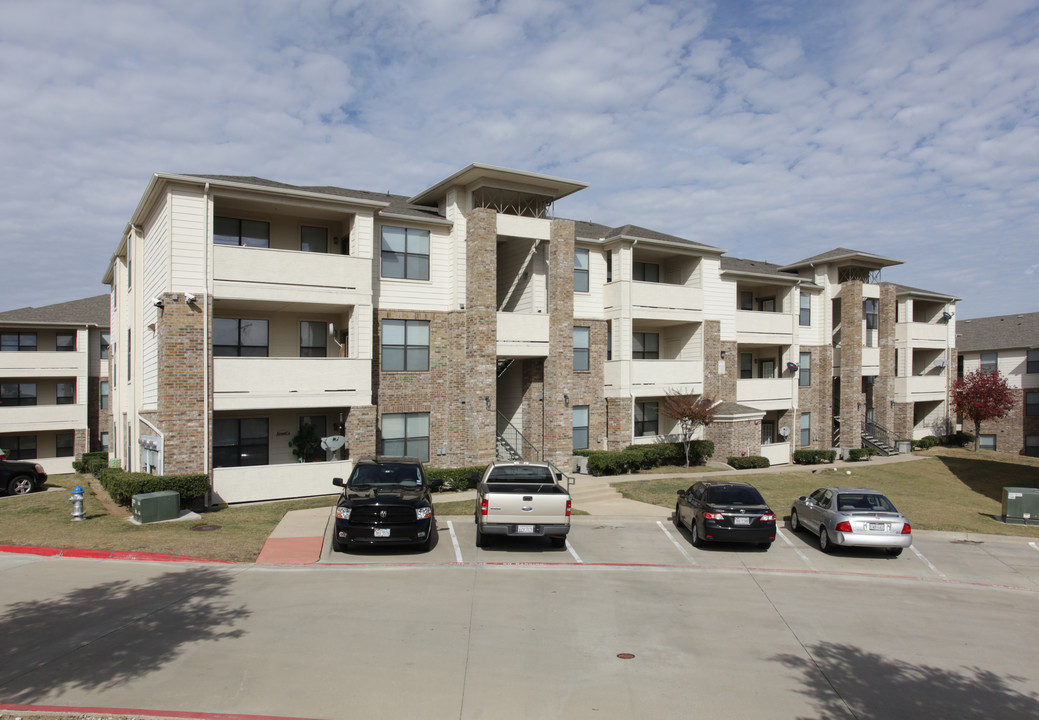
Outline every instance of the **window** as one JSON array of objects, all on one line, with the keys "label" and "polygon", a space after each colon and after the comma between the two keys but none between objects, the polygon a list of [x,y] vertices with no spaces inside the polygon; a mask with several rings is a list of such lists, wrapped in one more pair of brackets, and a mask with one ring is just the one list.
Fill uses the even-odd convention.
[{"label": "window", "polygon": [[574,371],[588,371],[590,368],[589,362],[590,340],[590,327],[574,327],[573,332],[573,367]]},{"label": "window", "polygon": [[429,321],[421,320],[382,320],[382,372],[406,371],[411,372],[429,371],[429,344],[430,340]]},{"label": "window", "polygon": [[659,335],[655,333],[634,332],[633,335],[633,350],[632,355],[633,359],[659,359]]},{"label": "window", "polygon": [[798,386],[807,386],[811,385],[811,352],[801,352],[799,355],[799,369]]},{"label": "window", "polygon": [[214,244],[269,248],[270,230],[269,222],[250,220],[214,216]]},{"label": "window", "polygon": [[241,419],[215,419],[213,423],[213,467],[229,467],[267,465],[269,455],[268,418],[243,418]]},{"label": "window", "polygon": [[67,457],[74,456],[74,433],[59,433],[55,435],[55,457]]},{"label": "window", "polygon": [[996,451],[996,434],[979,434],[979,449]]},{"label": "window", "polygon": [[753,292],[749,291],[740,291],[740,301],[739,308],[740,310],[751,311],[753,310]]},{"label": "window", "polygon": [[213,318],[213,355],[220,357],[268,357],[268,320],[255,319]]},{"label": "window", "polygon": [[640,262],[635,262],[633,266],[633,280],[646,282],[659,283],[659,264]]},{"label": "window", "polygon": [[100,331],[100,359],[109,359],[110,337],[110,331]]},{"label": "window", "polygon": [[655,436],[659,434],[659,425],[658,421],[659,415],[658,402],[654,401],[650,402],[638,402],[635,404],[634,427],[634,436],[638,437]]},{"label": "window", "polygon": [[56,351],[63,352],[71,352],[76,350],[76,332],[56,332]]},{"label": "window", "polygon": [[110,387],[108,381],[100,381],[100,410],[108,410],[110,405]]},{"label": "window", "polygon": [[430,432],[429,413],[397,413],[382,415],[382,435],[383,455],[393,457],[414,457],[427,463],[429,459],[429,436]]},{"label": "window", "polygon": [[328,327],[326,323],[317,321],[300,321],[300,357],[327,357],[327,345],[326,336]]},{"label": "window", "polygon": [[100,432],[100,440],[101,448],[104,452],[109,450],[110,437],[109,432]]},{"label": "window", "polygon": [[606,283],[612,282],[612,251],[607,251],[605,255],[606,269]]},{"label": "window", "polygon": [[587,449],[589,446],[589,406],[575,406],[573,409],[573,417],[572,422],[573,450]]},{"label": "window", "polygon": [[802,413],[800,417],[800,428],[799,447],[807,447],[811,441],[810,427],[811,429],[810,413]]},{"label": "window", "polygon": [[308,226],[301,226],[300,249],[304,252],[311,252],[326,253],[328,248],[328,228]]},{"label": "window", "polygon": [[607,335],[606,358],[608,362],[612,360],[612,334],[613,321],[611,320],[607,322]]},{"label": "window", "polygon": [[759,361],[759,378],[774,379],[776,376],[776,360],[771,358],[769,359],[763,359]]},{"label": "window", "polygon": [[1027,367],[1026,372],[1030,374],[1039,373],[1039,349],[1031,349],[1027,351]]},{"label": "window", "polygon": [[864,312],[867,330],[876,330],[879,326],[879,308],[878,310],[879,301],[875,299],[866,299],[864,302]]},{"label": "window", "polygon": [[1025,397],[1025,415],[1031,417],[1039,417],[1039,392],[1026,392]]},{"label": "window", "polygon": [[428,230],[383,226],[381,233],[381,249],[382,277],[421,280],[429,280],[430,244],[430,235]]},{"label": "window", "polygon": [[740,353],[739,357],[740,363],[740,370],[739,379],[749,379],[753,378],[753,355],[750,353]]},{"label": "window", "polygon": [[7,406],[33,406],[37,405],[37,388],[36,383],[7,383],[0,384],[0,404]]},{"label": "window", "polygon": [[36,333],[5,332],[0,335],[0,351],[37,351],[37,337]]},{"label": "window", "polygon": [[809,326],[811,323],[811,296],[802,290],[799,295],[800,308],[799,321],[799,325],[804,326]]},{"label": "window", "polygon": [[980,368],[987,372],[993,372],[997,371],[998,363],[998,354],[995,352],[982,352],[980,355]]},{"label": "window", "polygon": [[37,444],[35,435],[21,435],[19,436],[6,436],[0,437],[0,448],[5,449],[8,460],[24,460],[35,459],[37,456]]},{"label": "window", "polygon": [[56,388],[56,402],[58,405],[69,404],[75,404],[75,382],[58,382]]},{"label": "window", "polygon": [[759,311],[764,312],[776,312],[776,299],[773,297],[769,298],[763,298],[759,300]]},{"label": "window", "polygon": [[[326,416],[301,416],[299,419],[299,427],[301,431],[307,424],[313,428],[314,434],[320,439],[327,436],[327,421]],[[304,461],[308,462],[317,461],[322,461],[326,459],[327,455],[326,451],[318,445],[309,454]]]},{"label": "window", "polygon": [[127,381],[130,382],[132,379],[132,371],[133,367],[132,362],[132,332],[129,328],[127,331],[126,364]]},{"label": "window", "polygon": [[1039,435],[1029,435],[1025,437],[1025,456],[1039,457]]},{"label": "window", "polygon": [[589,249],[574,249],[574,292],[588,292],[590,287],[589,280]]}]

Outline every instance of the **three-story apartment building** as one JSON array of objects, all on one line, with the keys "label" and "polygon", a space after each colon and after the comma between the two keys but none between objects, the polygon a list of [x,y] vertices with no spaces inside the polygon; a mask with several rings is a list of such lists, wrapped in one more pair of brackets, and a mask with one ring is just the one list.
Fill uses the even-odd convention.
[{"label": "three-story apartment building", "polygon": [[110,427],[108,364],[110,311],[108,294],[38,308],[28,307],[0,313],[0,446],[10,459],[33,460],[43,465],[48,474],[72,472],[72,461],[87,450],[108,450]]},{"label": "three-story apartment building", "polygon": [[[577,181],[474,163],[413,197],[327,187],[301,187],[242,177],[156,174],[126,227],[104,280],[112,287],[112,381],[114,452],[131,469],[158,472],[209,472],[216,503],[328,493],[331,476],[347,473],[354,457],[374,453],[416,456],[440,468],[481,465],[498,456],[546,459],[567,467],[574,449],[615,449],[667,439],[677,424],[660,413],[660,400],[672,390],[719,400],[719,418],[705,433],[717,444],[716,455],[765,454],[775,463],[789,462],[795,447],[857,447],[884,425],[903,437],[918,434],[931,411],[903,371],[926,363],[913,352],[951,351],[951,321],[929,311],[940,304],[951,318],[955,298],[879,283],[879,271],[897,261],[844,249],[785,267],[728,257],[718,248],[631,225],[616,228],[553,217],[554,202],[586,187]],[[306,424],[322,437],[342,435],[346,447],[300,463],[290,444]],[[909,325],[933,325],[920,337]]]}]

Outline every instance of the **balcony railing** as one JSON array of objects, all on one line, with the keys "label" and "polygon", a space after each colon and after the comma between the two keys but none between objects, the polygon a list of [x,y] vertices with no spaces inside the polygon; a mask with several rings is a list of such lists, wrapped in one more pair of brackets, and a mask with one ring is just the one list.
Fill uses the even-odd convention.
[{"label": "balcony railing", "polygon": [[902,402],[937,401],[944,400],[948,391],[948,377],[944,375],[928,375],[924,376],[895,377],[895,401]]},{"label": "balcony railing", "polygon": [[741,310],[736,312],[736,330],[740,337],[740,341],[747,342],[753,340],[786,344],[792,342],[795,317],[787,313],[748,311]]},{"label": "balcony railing", "polygon": [[703,393],[703,365],[702,361],[682,360],[636,360],[632,361],[611,361],[604,364],[604,379],[610,396],[629,394],[642,397],[666,394],[672,390],[694,394]]},{"label": "balcony railing", "polygon": [[703,321],[702,314],[704,307],[702,288],[664,283],[640,282],[613,282],[604,286],[604,306],[608,308],[630,307],[632,319],[656,319],[695,322]]},{"label": "balcony railing", "polygon": [[943,323],[937,324],[913,322],[901,322],[896,324],[895,337],[897,342],[917,347],[943,347],[948,343],[949,335],[949,326]]},{"label": "balcony railing", "polygon": [[7,378],[55,377],[87,375],[87,355],[86,351],[64,352],[35,351],[37,352],[0,352],[0,376]]},{"label": "balcony railing", "polygon": [[795,390],[792,378],[755,378],[737,380],[737,393],[736,402],[752,404],[759,409],[767,410],[776,409],[783,409],[791,407]]},{"label": "balcony railing", "polygon": [[544,357],[548,355],[550,326],[548,314],[542,313],[527,313],[499,312],[497,316],[497,355],[503,357]]},{"label": "balcony railing", "polygon": [[289,408],[327,408],[370,405],[372,401],[371,382],[372,361],[368,359],[334,358],[280,358],[218,357],[214,360],[214,410],[254,410]]},{"label": "balcony railing", "polygon": [[215,503],[235,503],[333,494],[337,490],[332,484],[332,477],[348,477],[354,465],[352,460],[323,462],[282,464],[259,466],[213,468],[212,473]]},{"label": "balcony railing", "polygon": [[53,404],[29,406],[3,406],[0,410],[0,435],[33,433],[49,431],[64,431],[87,427],[87,408],[85,403],[81,404]]},{"label": "balcony railing", "polygon": [[213,245],[215,290],[218,297],[289,302],[309,302],[331,304],[370,304],[372,289],[372,259],[343,255],[233,246]]}]

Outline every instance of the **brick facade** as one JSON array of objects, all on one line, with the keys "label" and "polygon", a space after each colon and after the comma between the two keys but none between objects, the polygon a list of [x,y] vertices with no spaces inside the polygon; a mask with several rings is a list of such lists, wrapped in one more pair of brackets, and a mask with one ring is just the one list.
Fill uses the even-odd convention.
[{"label": "brick facade", "polygon": [[[801,346],[799,351],[811,353],[810,384],[806,386],[798,386],[798,411],[791,421],[791,437],[795,449],[809,448],[818,449],[829,449],[832,444],[833,390],[833,346]],[[801,417],[802,413],[809,413],[809,443],[801,446],[800,439]]]},{"label": "brick facade", "polygon": [[[1008,415],[1000,420],[981,422],[979,434],[990,434],[995,435],[996,451],[1025,455],[1025,438],[1030,435],[1039,436],[1039,416],[1026,416],[1025,411],[1026,393],[1030,392],[1034,393],[1039,391],[1035,389],[1012,389],[1015,401],[1014,407]],[[968,432],[974,433],[973,423],[968,418],[963,418],[962,429]]]}]

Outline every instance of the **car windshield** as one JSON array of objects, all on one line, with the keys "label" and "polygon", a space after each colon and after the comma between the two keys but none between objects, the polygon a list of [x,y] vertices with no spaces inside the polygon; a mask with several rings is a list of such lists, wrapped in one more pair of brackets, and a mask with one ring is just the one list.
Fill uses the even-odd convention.
[{"label": "car windshield", "polygon": [[709,488],[707,492],[707,502],[713,504],[735,506],[756,506],[766,504],[756,489],[743,486],[719,486]]},{"label": "car windshield", "polygon": [[382,487],[391,486],[414,487],[422,485],[422,477],[420,468],[416,465],[400,463],[385,463],[377,465],[359,465],[349,482],[349,486],[354,488],[363,487]]},{"label": "car windshield", "polygon": [[875,512],[897,512],[892,503],[884,495],[873,493],[840,493],[837,502],[837,511],[848,512],[858,511]]}]

